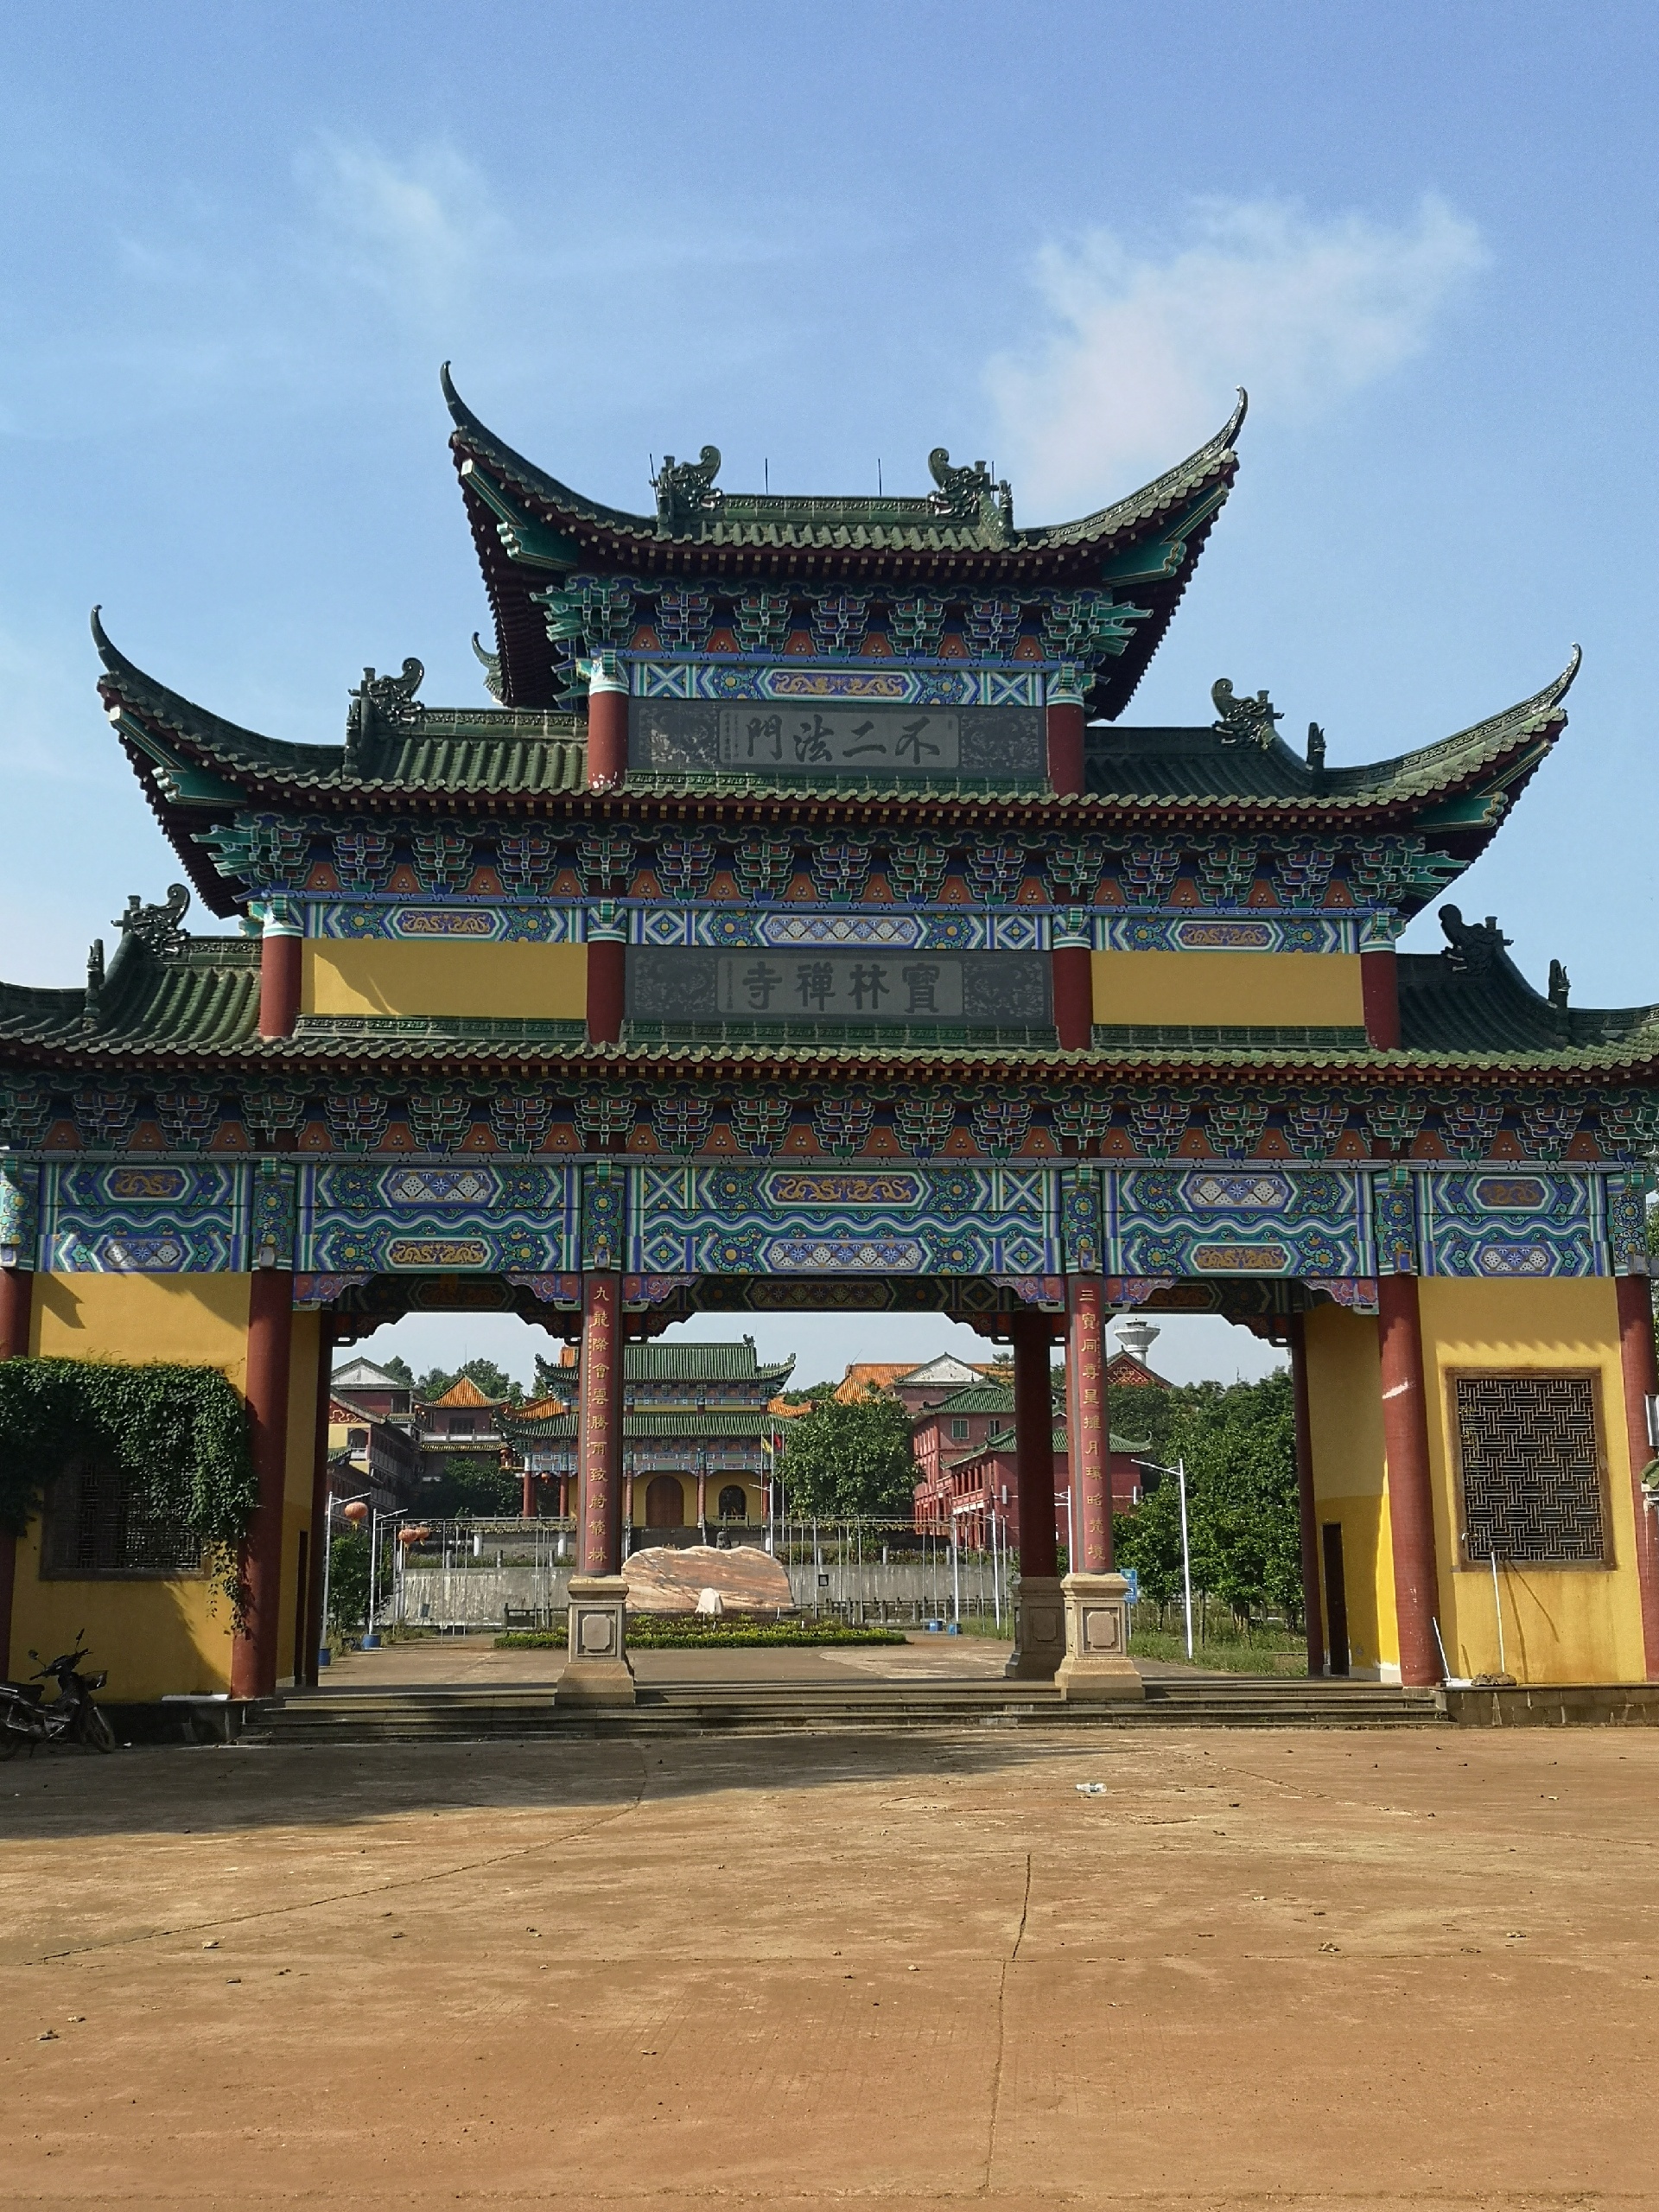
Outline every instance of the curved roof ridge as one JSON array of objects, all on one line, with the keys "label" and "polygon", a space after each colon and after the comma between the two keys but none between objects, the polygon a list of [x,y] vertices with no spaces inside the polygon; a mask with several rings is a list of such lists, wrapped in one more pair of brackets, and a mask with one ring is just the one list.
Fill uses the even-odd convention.
[{"label": "curved roof ridge", "polygon": [[476,445],[527,489],[550,505],[610,527],[620,527],[632,532],[655,535],[656,517],[610,507],[574,490],[511,447],[485,425],[458,394],[447,361],[440,372],[444,396],[458,432],[469,445]]},{"label": "curved roof ridge", "polygon": [[1089,515],[1072,521],[1015,532],[1020,542],[1063,543],[1107,535],[1154,512],[1204,474],[1207,463],[1222,461],[1230,453],[1248,412],[1248,393],[1243,386],[1237,388],[1237,401],[1226,423],[1188,456],[1138,490]]},{"label": "curved roof ridge", "polygon": [[337,766],[343,760],[344,747],[304,744],[270,737],[242,727],[204,708],[143,671],[113,644],[101,621],[101,607],[94,607],[91,619],[92,637],[111,685],[124,703],[150,715],[179,736],[233,759],[315,769],[325,761]]},{"label": "curved roof ridge", "polygon": [[[1575,643],[1566,667],[1554,678],[1529,697],[1450,735],[1402,754],[1360,766],[1328,771],[1322,779],[1323,789],[1338,789],[1360,779],[1369,782],[1408,775],[1416,768],[1436,766],[1462,752],[1480,756],[1525,733],[1529,723],[1550,721],[1573,683],[1582,662],[1582,649]],[[1567,718],[1563,714],[1559,719],[1563,728]]]}]

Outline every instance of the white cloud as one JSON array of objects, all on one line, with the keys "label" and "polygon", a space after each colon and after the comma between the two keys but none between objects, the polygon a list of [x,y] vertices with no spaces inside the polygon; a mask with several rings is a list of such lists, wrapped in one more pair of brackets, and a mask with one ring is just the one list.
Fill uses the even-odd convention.
[{"label": "white cloud", "polygon": [[1425,198],[1411,222],[1395,227],[1356,214],[1321,219],[1280,200],[1205,201],[1197,204],[1181,237],[1161,252],[1135,253],[1111,231],[1093,231],[1075,245],[1050,245],[1039,257],[1035,277],[1053,327],[1031,353],[995,358],[987,372],[1025,515],[1058,501],[1071,512],[1132,487],[1135,473],[1166,465],[1223,420],[1232,387],[1243,384],[1268,411],[1306,412],[1387,373],[1425,349],[1441,305],[1487,258],[1478,229],[1437,199]]},{"label": "white cloud", "polygon": [[308,149],[296,167],[313,207],[315,228],[307,242],[307,255],[320,275],[374,291],[391,309],[419,322],[442,321],[469,304],[510,243],[510,231],[480,172],[453,149],[438,144],[401,163],[371,144],[324,138]]}]

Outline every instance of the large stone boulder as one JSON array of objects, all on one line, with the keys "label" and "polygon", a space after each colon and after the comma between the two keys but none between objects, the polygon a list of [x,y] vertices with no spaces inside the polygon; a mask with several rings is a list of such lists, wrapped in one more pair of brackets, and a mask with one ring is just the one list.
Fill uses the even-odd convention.
[{"label": "large stone boulder", "polygon": [[693,1614],[703,1592],[717,1592],[723,1612],[772,1615],[791,1609],[793,1601],[787,1574],[777,1559],[754,1545],[722,1548],[696,1546],[683,1548],[660,1547],[637,1551],[626,1560],[622,1571],[627,1587],[626,1609],[634,1614]]}]

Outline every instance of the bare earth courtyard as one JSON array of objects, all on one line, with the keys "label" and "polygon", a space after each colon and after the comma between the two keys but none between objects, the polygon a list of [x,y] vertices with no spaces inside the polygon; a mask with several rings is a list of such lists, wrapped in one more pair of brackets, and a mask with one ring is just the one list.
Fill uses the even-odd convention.
[{"label": "bare earth courtyard", "polygon": [[1082,1739],[982,1730],[950,1735],[133,1751],[0,1768],[0,2203],[131,2206],[544,2204],[923,2208],[971,2199],[1004,2206],[1515,2206],[1659,2203],[1652,2076],[1659,2016],[1655,1833],[1659,1731],[1101,1732]]}]

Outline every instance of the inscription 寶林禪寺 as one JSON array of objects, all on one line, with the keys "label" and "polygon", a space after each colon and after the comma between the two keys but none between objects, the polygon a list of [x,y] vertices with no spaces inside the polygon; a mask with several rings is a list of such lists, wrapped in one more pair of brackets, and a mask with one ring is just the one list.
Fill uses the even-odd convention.
[{"label": "inscription \u5bf6\u6797\u79aa\u5bfa", "polygon": [[809,957],[791,956],[772,958],[729,954],[719,957],[716,990],[719,1013],[730,1016],[882,1021],[961,1019],[965,1008],[961,957],[816,953]]},{"label": "inscription \u5bf6\u6797\u79aa\u5bfa", "polygon": [[920,1200],[924,1189],[918,1176],[903,1173],[785,1171],[775,1172],[764,1180],[766,1200],[775,1206],[913,1205]]},{"label": "inscription \u5bf6\u6797\u79aa\u5bfa", "polygon": [[955,710],[827,704],[800,710],[763,704],[721,708],[719,721],[719,759],[723,766],[789,771],[817,767],[857,771],[873,769],[912,774],[956,771],[960,764],[960,719]]},{"label": "inscription \u5bf6\u6797\u79aa\u5bfa", "polygon": [[391,1269],[470,1268],[483,1268],[489,1263],[489,1247],[484,1239],[400,1239],[390,1241],[385,1249],[385,1264]]}]

